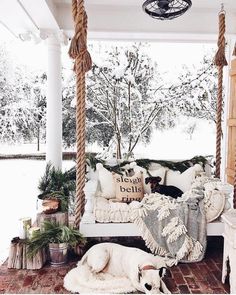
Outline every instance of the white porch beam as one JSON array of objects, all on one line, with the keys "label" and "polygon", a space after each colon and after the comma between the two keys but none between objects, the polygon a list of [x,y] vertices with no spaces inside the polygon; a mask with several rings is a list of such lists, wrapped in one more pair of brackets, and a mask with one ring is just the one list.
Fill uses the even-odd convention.
[{"label": "white porch beam", "polygon": [[58,30],[60,29],[59,25],[56,20],[55,16],[56,14],[56,9],[52,10],[52,5],[48,5],[50,4],[45,0],[37,0],[37,6],[35,2],[36,1],[28,0],[18,0],[21,4],[30,17],[31,17],[38,28],[46,30]]},{"label": "white porch beam", "polygon": [[22,8],[22,7],[17,1],[1,0],[0,3],[0,21],[5,24],[5,28],[6,27],[17,35],[23,30],[28,31],[35,30],[35,24],[31,22],[33,21],[26,15],[26,13]]},{"label": "white porch beam", "polygon": [[[146,14],[142,9],[140,1],[95,1],[87,0],[85,3],[88,16],[88,31],[91,39],[116,39],[139,40],[165,40],[169,41],[174,39],[178,42],[195,40],[200,42],[208,39],[212,40],[216,40],[218,33],[218,14],[220,9],[220,5],[214,0],[214,7],[211,1],[201,1],[203,8],[195,2],[191,9],[179,18],[174,19],[170,21],[160,21],[152,18]],[[57,20],[61,27],[71,36],[73,29],[73,23],[71,15],[71,8],[70,1],[55,1],[57,9]],[[225,4],[226,16],[227,35],[236,34],[236,25],[235,21],[236,13],[236,5],[232,3],[231,6]],[[205,2],[212,5],[208,7],[203,7]]]},{"label": "white porch beam", "polygon": [[47,97],[46,136],[46,163],[50,162],[56,168],[61,169],[62,165],[62,91],[61,68],[61,45],[58,39],[55,34],[50,34],[48,38],[48,61],[47,84]]},{"label": "white porch beam", "polygon": [[[105,41],[109,40],[114,41],[120,40],[121,41],[140,41],[153,42],[182,43],[180,42],[187,43],[216,43],[217,39],[217,34],[195,34],[177,33],[179,34],[168,32],[170,33],[146,32],[139,33],[135,32],[113,32],[99,31],[101,32],[95,31],[88,31],[88,39],[91,40]],[[67,36],[71,34],[67,32]]]}]

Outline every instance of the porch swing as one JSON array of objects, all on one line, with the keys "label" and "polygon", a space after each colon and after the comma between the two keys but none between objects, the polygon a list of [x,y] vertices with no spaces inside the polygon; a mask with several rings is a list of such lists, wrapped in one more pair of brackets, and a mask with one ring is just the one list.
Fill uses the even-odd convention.
[{"label": "porch swing", "polygon": [[[93,202],[96,188],[89,192],[87,191],[85,197],[85,168],[86,164],[85,149],[85,73],[91,69],[92,65],[92,61],[89,53],[87,49],[87,17],[84,5],[84,0],[72,0],[72,13],[74,21],[75,30],[75,34],[71,42],[69,53],[70,57],[75,60],[74,66],[74,70],[76,74],[76,93],[77,97],[76,110],[76,136],[77,140],[76,167],[76,188],[75,211],[75,224],[85,236],[89,237],[116,236],[140,236],[139,231],[136,225],[132,223],[96,223],[93,214]],[[221,119],[222,114],[223,76],[223,67],[227,65],[225,54],[225,13],[222,8],[219,14],[219,26],[218,49],[215,58],[215,64],[218,68],[218,87],[217,110],[217,115],[216,156],[216,177],[220,179],[221,151],[221,138],[222,134]],[[207,235],[221,235],[223,231],[223,224],[219,221],[207,224]],[[236,208],[236,176],[234,182],[234,208]],[[231,194],[231,189],[227,188],[225,192],[227,198]]]}]

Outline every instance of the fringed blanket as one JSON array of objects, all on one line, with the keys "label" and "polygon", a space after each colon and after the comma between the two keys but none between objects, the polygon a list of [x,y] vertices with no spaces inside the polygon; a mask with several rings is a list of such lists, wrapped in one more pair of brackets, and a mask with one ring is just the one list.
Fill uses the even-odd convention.
[{"label": "fringed blanket", "polygon": [[180,198],[176,200],[159,194],[158,193],[145,196],[138,208],[132,211],[132,220],[139,228],[147,246],[155,254],[163,256],[169,256],[176,259],[176,263],[180,261],[185,262],[199,261],[203,259],[206,247],[206,232],[207,226],[204,205],[204,191],[199,187],[187,192]]}]

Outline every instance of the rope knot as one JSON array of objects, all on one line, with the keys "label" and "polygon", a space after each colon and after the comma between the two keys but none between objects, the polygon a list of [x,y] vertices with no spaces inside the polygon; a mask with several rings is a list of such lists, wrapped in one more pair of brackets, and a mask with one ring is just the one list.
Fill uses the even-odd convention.
[{"label": "rope knot", "polygon": [[222,47],[218,48],[218,49],[214,59],[214,64],[217,66],[221,67],[226,66],[228,65],[225,55],[225,48],[223,47]]},{"label": "rope knot", "polygon": [[81,33],[77,34],[72,38],[69,50],[69,56],[74,59],[80,54],[86,50],[87,50],[86,44],[86,40],[84,32],[79,32]]},{"label": "rope knot", "polygon": [[214,60],[214,64],[217,66],[221,67],[229,65],[228,64],[225,55],[225,35],[224,37],[225,31],[225,11],[222,10],[219,14],[219,28],[218,45],[218,49],[215,56]]}]

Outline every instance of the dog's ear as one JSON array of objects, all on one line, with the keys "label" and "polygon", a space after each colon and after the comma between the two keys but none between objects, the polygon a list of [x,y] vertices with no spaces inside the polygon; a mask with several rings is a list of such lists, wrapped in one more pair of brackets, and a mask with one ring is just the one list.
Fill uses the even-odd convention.
[{"label": "dog's ear", "polygon": [[150,177],[146,177],[145,180],[145,184],[148,184],[150,181]]},{"label": "dog's ear", "polygon": [[158,183],[163,179],[159,176],[158,176],[156,177],[155,178],[156,182],[158,182]]},{"label": "dog's ear", "polygon": [[139,283],[142,276],[142,271],[139,265],[138,268],[138,281]]},{"label": "dog's ear", "polygon": [[161,267],[159,270],[160,279],[161,278],[166,274],[166,268],[165,267]]}]

